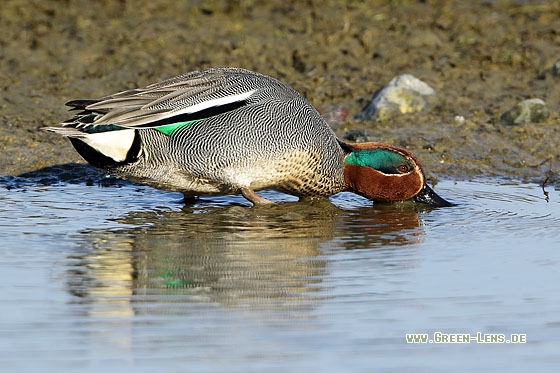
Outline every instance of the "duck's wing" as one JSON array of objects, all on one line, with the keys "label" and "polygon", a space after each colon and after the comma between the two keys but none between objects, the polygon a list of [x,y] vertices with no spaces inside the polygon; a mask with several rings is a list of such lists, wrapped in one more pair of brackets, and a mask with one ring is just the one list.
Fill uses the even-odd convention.
[{"label": "duck's wing", "polygon": [[60,125],[78,128],[113,125],[129,128],[151,128],[179,121],[200,119],[266,100],[288,100],[295,97],[301,97],[295,90],[273,78],[244,69],[223,67],[197,71],[174,77],[142,88],[125,91],[95,100],[77,100],[66,103],[75,110],[81,110],[73,117]]}]

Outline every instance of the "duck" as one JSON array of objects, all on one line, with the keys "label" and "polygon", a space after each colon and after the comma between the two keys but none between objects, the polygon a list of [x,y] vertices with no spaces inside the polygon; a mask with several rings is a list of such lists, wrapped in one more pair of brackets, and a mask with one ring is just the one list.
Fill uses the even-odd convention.
[{"label": "duck", "polygon": [[428,186],[422,166],[413,154],[399,147],[379,142],[349,143],[341,141],[316,109],[297,91],[273,77],[237,67],[215,67],[191,72],[140,88],[128,90],[95,99],[80,99],[65,103],[76,113],[69,120],[42,129],[67,137],[75,149],[88,163],[114,176],[163,190],[183,193],[186,203],[202,196],[241,194],[254,205],[266,205],[274,202],[258,194],[260,190],[271,189],[301,198],[326,198],[340,192],[352,192],[367,198],[377,204],[409,200],[437,207],[454,205],[438,195]]}]

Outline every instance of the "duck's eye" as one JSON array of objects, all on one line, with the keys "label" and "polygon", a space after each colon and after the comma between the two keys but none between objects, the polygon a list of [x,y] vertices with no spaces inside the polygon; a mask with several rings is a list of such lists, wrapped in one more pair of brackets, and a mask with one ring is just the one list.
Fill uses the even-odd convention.
[{"label": "duck's eye", "polygon": [[406,164],[402,164],[398,166],[397,167],[397,171],[400,173],[404,174],[410,172],[411,170],[410,166]]}]

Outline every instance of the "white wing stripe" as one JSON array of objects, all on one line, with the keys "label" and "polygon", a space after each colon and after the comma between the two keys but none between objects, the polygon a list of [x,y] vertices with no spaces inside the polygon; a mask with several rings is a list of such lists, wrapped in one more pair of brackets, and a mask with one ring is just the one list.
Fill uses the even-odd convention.
[{"label": "white wing stripe", "polygon": [[256,89],[244,93],[222,97],[215,99],[201,102],[197,104],[181,109],[177,111],[173,112],[173,116],[180,114],[188,114],[198,112],[210,108],[224,105],[245,100],[255,93],[257,91]]}]

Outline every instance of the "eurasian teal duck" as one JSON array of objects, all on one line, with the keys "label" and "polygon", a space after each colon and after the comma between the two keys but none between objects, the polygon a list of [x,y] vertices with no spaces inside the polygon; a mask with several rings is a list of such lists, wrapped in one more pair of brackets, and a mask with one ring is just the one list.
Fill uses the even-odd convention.
[{"label": "eurasian teal duck", "polygon": [[376,202],[390,202],[410,199],[436,206],[451,206],[449,202],[440,197],[427,185],[421,165],[413,155],[404,149],[381,143],[348,144],[340,141],[315,108],[295,90],[274,78],[239,68],[221,67],[192,72],[141,88],[125,91],[93,100],[75,100],[67,103],[77,114],[57,127],[49,127],[45,129],[68,137],[76,150],[87,162],[116,176],[160,189],[181,192],[187,199],[202,195],[241,194],[254,204],[272,203],[254,191],[272,189],[301,197],[325,197],[344,191],[354,192]]}]

